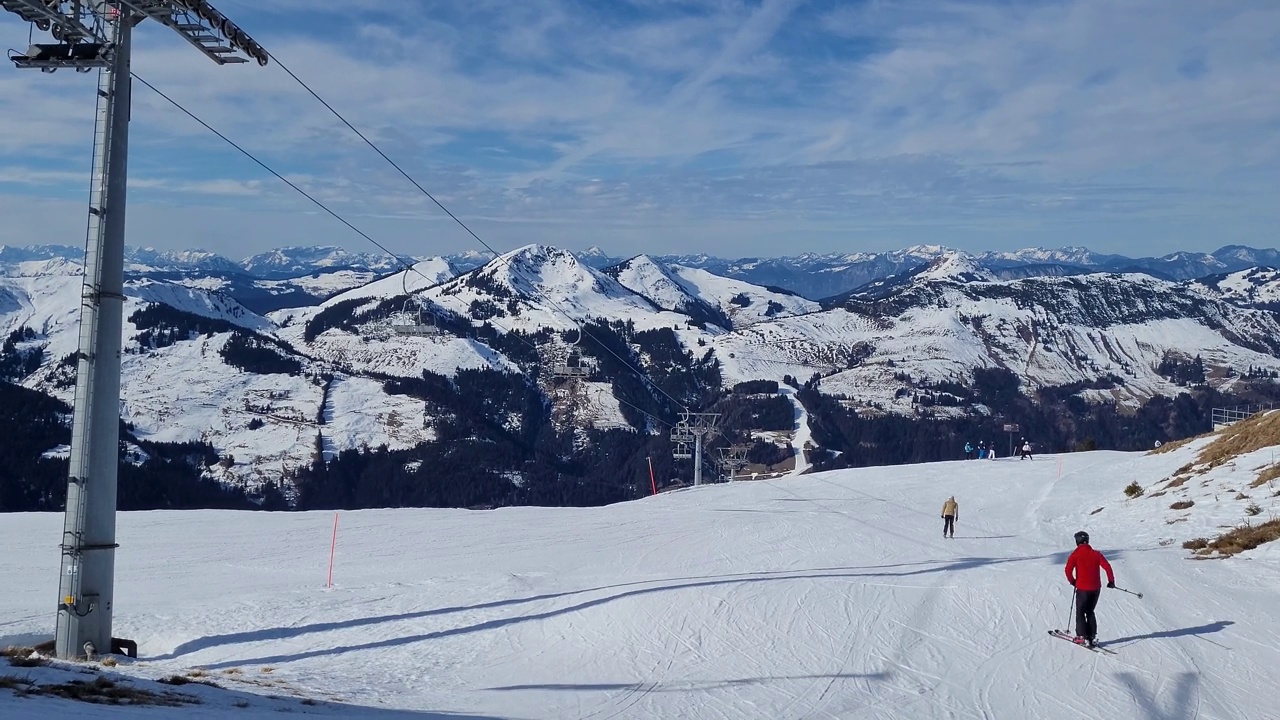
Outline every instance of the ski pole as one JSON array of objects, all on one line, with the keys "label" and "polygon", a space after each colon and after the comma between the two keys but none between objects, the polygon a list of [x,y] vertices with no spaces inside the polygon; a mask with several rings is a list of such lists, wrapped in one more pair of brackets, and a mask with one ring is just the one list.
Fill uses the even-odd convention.
[{"label": "ski pole", "polygon": [[1118,586],[1114,588],[1112,588],[1132,595],[1136,595],[1139,599],[1143,598],[1143,593],[1139,592],[1135,592]]},{"label": "ski pole", "polygon": [[1063,630],[1064,633],[1070,634],[1072,626],[1072,618],[1074,614],[1074,607],[1076,599],[1076,593],[1074,589],[1071,592],[1071,603],[1069,608],[1068,621]]}]

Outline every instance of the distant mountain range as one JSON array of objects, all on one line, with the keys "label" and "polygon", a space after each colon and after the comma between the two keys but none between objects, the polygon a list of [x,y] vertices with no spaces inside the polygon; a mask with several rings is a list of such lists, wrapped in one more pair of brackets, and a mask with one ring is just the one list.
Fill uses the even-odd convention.
[{"label": "distant mountain range", "polygon": [[[864,418],[933,418],[995,423],[990,393],[1008,403],[1049,390],[1075,402],[1134,410],[1152,398],[1177,396],[1190,383],[1228,392],[1248,378],[1270,378],[1280,366],[1280,271],[1260,265],[1225,271],[1248,261],[1273,263],[1276,252],[1229,247],[1212,255],[1137,260],[1095,255],[1081,249],[971,254],[930,246],[868,256],[816,256],[732,262],[703,257],[614,259],[531,244],[476,266],[476,256],[416,259],[408,273],[375,256],[356,256],[334,248],[280,249],[235,264],[210,253],[130,251],[123,334],[122,416],[138,438],[164,443],[207,442],[223,461],[199,470],[207,478],[256,489],[329,460],[374,447],[401,453],[397,473],[444,461],[488,490],[463,504],[519,495],[534,477],[573,485],[550,493],[580,493],[580,477],[610,478],[642,466],[634,459],[667,452],[662,433],[682,408],[735,407],[729,391],[740,383],[790,383],[831,403],[822,421],[829,430],[844,407]],[[82,269],[68,248],[0,248],[1,378],[65,402],[73,395]],[[754,284],[741,276],[777,278],[782,269],[809,288],[845,288],[817,302],[786,286]],[[737,405],[738,438],[752,438],[752,420],[778,411]],[[1122,272],[1137,265],[1160,267],[1159,271]],[[991,372],[1006,378],[993,392]],[[394,502],[387,494],[358,502]],[[1212,270],[1192,279],[1166,278]],[[982,382],[988,395],[970,394]]]},{"label": "distant mountain range", "polygon": [[[1132,258],[1120,255],[1095,253],[1083,247],[1041,248],[971,254],[937,245],[922,245],[882,253],[808,254],[787,257],[726,259],[703,254],[651,256],[652,262],[704,271],[719,276],[787,291],[811,300],[831,298],[886,278],[913,272],[944,256],[960,255],[971,258],[975,267],[999,279],[1076,275],[1097,272],[1143,273],[1164,280],[1177,281],[1212,277],[1255,267],[1280,267],[1280,250],[1229,245],[1211,253],[1176,252],[1160,257]],[[171,251],[130,248],[127,253],[127,271],[133,275],[161,278],[217,277],[237,289],[234,294],[261,311],[317,299],[313,292],[337,291],[403,268],[403,263],[382,253],[352,253],[336,246],[278,248],[237,261],[203,250]],[[15,275],[38,271],[50,261],[81,262],[83,250],[72,246],[38,245],[22,247],[0,246],[0,275]],[[631,258],[609,256],[596,246],[573,254],[586,266],[601,270],[620,265]],[[480,266],[493,259],[488,253],[470,251],[442,256],[459,274]],[[347,283],[326,283],[321,287],[303,282],[266,286],[255,281],[295,281],[346,272]],[[404,262],[416,262],[428,256],[403,256]]]}]

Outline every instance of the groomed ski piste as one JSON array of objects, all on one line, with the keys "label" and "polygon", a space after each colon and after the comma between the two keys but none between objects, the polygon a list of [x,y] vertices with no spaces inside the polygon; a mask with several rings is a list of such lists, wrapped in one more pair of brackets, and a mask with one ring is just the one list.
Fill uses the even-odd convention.
[{"label": "groomed ski piste", "polygon": [[[0,666],[0,676],[54,684],[96,670],[115,682],[197,697],[202,702],[177,708],[93,705],[0,689],[0,716],[7,718],[281,717],[280,711],[343,718],[851,718],[1236,720],[1280,717],[1274,690],[1280,686],[1280,548],[1273,543],[1225,560],[1193,560],[1175,539],[1214,534],[1244,517],[1227,489],[1245,488],[1269,517],[1278,508],[1271,487],[1246,488],[1267,450],[1238,457],[1179,488],[1197,501],[1192,511],[1170,511],[1170,496],[1127,499],[1122,489],[1133,480],[1149,490],[1195,459],[1206,439],[1159,455],[1099,452],[851,470],[693,488],[598,509],[516,508],[480,511],[420,509],[340,512],[333,589],[325,589],[334,513],[146,512],[120,516],[115,635],[138,640],[141,658],[104,669],[96,664],[25,668]],[[61,514],[0,515],[5,590],[0,595],[0,645],[29,643],[52,634]],[[1094,653],[1053,638],[1045,631],[1067,626],[1071,591],[1061,570],[1076,530],[1086,529],[1116,569],[1118,584],[1145,597],[1104,589],[1098,611],[1099,637],[1116,655]],[[948,494],[961,504],[956,537],[943,540],[939,511]],[[175,676],[218,684],[170,686],[152,681]]]}]

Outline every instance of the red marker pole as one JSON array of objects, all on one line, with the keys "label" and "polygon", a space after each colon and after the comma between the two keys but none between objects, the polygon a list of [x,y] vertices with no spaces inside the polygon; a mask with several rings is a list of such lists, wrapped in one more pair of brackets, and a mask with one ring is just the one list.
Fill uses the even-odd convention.
[{"label": "red marker pole", "polygon": [[652,457],[647,458],[648,461],[650,474],[651,478],[652,494],[655,495],[657,494],[656,483],[652,462]]},{"label": "red marker pole", "polygon": [[336,541],[338,525],[338,513],[335,512],[330,558],[329,566],[327,587],[332,589],[332,582],[334,558],[336,547]]}]

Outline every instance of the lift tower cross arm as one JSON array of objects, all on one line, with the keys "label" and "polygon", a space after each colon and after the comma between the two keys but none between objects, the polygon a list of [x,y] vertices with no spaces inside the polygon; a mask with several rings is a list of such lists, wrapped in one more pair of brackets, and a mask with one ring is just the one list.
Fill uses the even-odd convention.
[{"label": "lift tower cross arm", "polygon": [[61,546],[61,563],[55,644],[57,656],[68,660],[137,647],[134,643],[112,638],[117,495],[118,447],[126,190],[130,103],[130,51],[133,26],[149,18],[172,29],[219,65],[252,61],[265,66],[270,56],[246,33],[203,0],[0,0],[0,7],[52,35],[52,42],[31,44],[25,54],[11,53],[10,58],[18,68],[35,68],[47,73],[66,68],[80,72],[99,71],[80,327],[66,508]]}]

